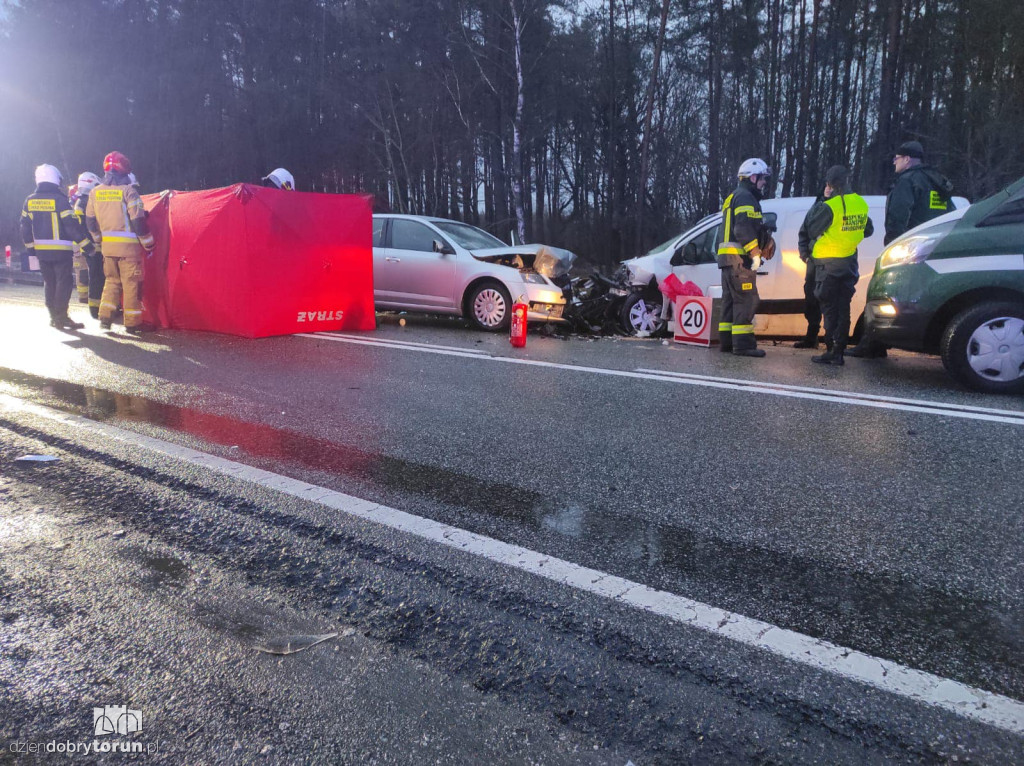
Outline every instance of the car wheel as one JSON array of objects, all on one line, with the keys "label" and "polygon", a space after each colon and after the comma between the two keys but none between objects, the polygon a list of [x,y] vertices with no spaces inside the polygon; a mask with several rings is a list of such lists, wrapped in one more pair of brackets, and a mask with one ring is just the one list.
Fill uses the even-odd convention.
[{"label": "car wheel", "polygon": [[480,330],[492,332],[500,331],[508,327],[510,322],[512,306],[510,295],[507,289],[497,282],[487,282],[476,286],[471,292],[466,303],[467,311],[467,317],[472,326]]},{"label": "car wheel", "polygon": [[667,327],[667,322],[661,318],[661,314],[663,303],[663,295],[659,292],[646,291],[633,293],[625,298],[620,313],[620,320],[628,336],[643,333],[652,336],[663,334]]},{"label": "car wheel", "polygon": [[947,327],[941,343],[941,354],[944,365],[951,375],[967,387],[978,391],[994,393],[1011,393],[1024,392],[1024,304],[1009,302],[986,302],[972,307],[958,314]]}]

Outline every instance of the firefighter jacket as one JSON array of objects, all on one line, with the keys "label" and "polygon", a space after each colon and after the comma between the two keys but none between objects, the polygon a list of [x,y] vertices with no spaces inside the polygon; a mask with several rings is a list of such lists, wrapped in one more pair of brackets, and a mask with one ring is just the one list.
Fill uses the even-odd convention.
[{"label": "firefighter jacket", "polygon": [[951,199],[953,188],[951,181],[934,169],[926,165],[917,165],[897,174],[892,188],[887,198],[886,204],[884,244],[887,244],[909,230],[956,208]]},{"label": "firefighter jacket", "polygon": [[[73,211],[76,218],[81,223],[82,227],[87,233],[91,241],[92,235],[88,231],[86,220],[86,210],[89,197],[88,193],[77,196],[73,205]],[[99,247],[93,243],[96,254],[99,252]]]},{"label": "firefighter jacket", "polygon": [[735,191],[726,198],[723,204],[723,222],[718,239],[717,253],[720,267],[724,267],[741,261],[746,268],[750,268],[753,262],[752,251],[766,244],[770,234],[765,229],[759,200],[761,195],[754,184],[744,178],[739,183]]},{"label": "firefighter jacket", "polygon": [[814,206],[805,220],[803,227],[808,238],[813,241],[812,255],[815,260],[846,258],[857,255],[857,248],[862,240],[874,234],[874,226],[868,214],[869,208],[863,197],[853,193],[838,193]]},{"label": "firefighter jacket", "polygon": [[131,258],[142,259],[154,246],[154,239],[148,228],[144,206],[137,190],[129,184],[121,185],[99,184],[90,192],[86,208],[86,221],[89,233],[101,249],[105,257]]},{"label": "firefighter jacket", "polygon": [[33,194],[26,199],[21,215],[20,226],[25,248],[43,261],[56,261],[65,256],[70,257],[76,244],[87,254],[93,253],[93,246],[86,231],[74,214],[66,195],[55,183],[40,183]]}]

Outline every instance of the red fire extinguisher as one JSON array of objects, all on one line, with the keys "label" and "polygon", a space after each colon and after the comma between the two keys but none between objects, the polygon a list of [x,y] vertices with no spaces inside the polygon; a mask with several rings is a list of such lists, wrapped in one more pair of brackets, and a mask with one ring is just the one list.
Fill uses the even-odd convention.
[{"label": "red fire extinguisher", "polygon": [[513,307],[510,328],[510,342],[513,347],[520,348],[525,347],[526,343],[527,327],[527,318],[528,306],[521,295]]}]

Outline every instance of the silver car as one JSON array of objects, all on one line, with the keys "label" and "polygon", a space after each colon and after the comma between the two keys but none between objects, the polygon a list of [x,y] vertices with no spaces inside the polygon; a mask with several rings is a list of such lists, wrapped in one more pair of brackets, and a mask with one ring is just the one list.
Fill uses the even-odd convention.
[{"label": "silver car", "polygon": [[528,321],[561,321],[567,300],[563,288],[568,286],[568,273],[575,256],[568,251],[537,244],[510,246],[479,228],[451,220],[426,216],[382,214],[373,216],[374,297],[377,308],[460,315],[480,330],[498,331],[509,327],[513,301],[521,299],[529,305]]}]

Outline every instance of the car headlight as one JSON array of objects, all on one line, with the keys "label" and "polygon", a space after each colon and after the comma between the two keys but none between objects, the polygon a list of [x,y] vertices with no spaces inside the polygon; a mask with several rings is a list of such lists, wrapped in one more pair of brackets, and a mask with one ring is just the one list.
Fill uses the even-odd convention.
[{"label": "car headlight", "polygon": [[908,237],[904,237],[888,246],[879,257],[878,265],[879,271],[902,265],[922,262],[928,257],[938,244],[950,231],[956,222],[950,221]]},{"label": "car headlight", "polygon": [[524,281],[529,283],[540,284],[547,284],[547,280],[540,274],[533,272],[521,272]]}]

